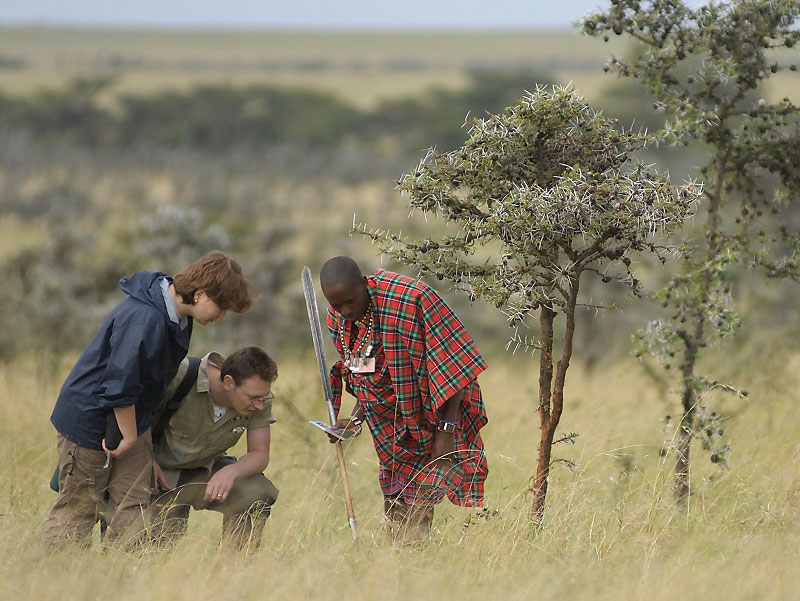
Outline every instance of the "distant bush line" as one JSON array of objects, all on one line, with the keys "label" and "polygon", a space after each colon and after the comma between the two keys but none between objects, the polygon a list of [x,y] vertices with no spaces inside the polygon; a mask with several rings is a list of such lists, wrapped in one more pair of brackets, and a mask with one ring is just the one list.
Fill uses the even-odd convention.
[{"label": "distant bush line", "polygon": [[337,148],[351,141],[382,148],[381,152],[417,154],[419,149],[434,146],[441,148],[455,147],[463,141],[464,131],[461,127],[467,115],[483,117],[487,111],[498,112],[514,102],[527,89],[552,82],[551,76],[522,71],[501,72],[473,71],[466,88],[458,90],[435,88],[419,95],[383,101],[373,109],[359,109],[331,94],[322,91],[261,86],[240,87],[200,86],[186,92],[160,92],[145,96],[122,95],[114,109],[104,108],[97,98],[113,82],[113,78],[78,79],[61,89],[43,91],[27,96],[0,95],[0,126],[7,130],[28,132],[40,140],[53,139],[95,148],[124,150],[144,146],[191,149],[216,153],[241,148],[256,150],[285,145],[303,148]]}]

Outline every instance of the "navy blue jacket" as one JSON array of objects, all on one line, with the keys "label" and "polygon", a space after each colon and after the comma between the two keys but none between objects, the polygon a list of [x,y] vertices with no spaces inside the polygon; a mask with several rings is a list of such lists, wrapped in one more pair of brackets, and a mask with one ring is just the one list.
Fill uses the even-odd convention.
[{"label": "navy blue jacket", "polygon": [[50,419],[59,433],[80,446],[102,451],[106,416],[113,408],[136,405],[137,434],[143,433],[151,424],[153,411],[188,351],[192,328],[192,318],[184,331],[169,318],[160,283],[165,274],[156,272],[140,272],[120,280],[120,288],[129,296],[116,306],[73,368],[62,387]]}]

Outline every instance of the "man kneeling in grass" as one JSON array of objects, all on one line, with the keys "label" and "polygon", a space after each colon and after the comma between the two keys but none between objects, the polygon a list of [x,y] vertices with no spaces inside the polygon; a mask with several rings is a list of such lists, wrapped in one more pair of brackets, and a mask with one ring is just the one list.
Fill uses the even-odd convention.
[{"label": "man kneeling in grass", "polygon": [[[165,396],[168,400],[161,408],[166,415],[157,416],[153,434],[155,484],[163,491],[151,504],[154,540],[158,542],[169,541],[185,532],[190,508],[217,511],[223,514],[223,536],[238,547],[255,549],[259,544],[265,521],[279,492],[263,473],[269,462],[270,426],[273,422],[271,385],[277,377],[277,366],[264,350],[255,346],[240,349],[225,359],[213,351],[200,360],[188,358],[183,361]],[[246,430],[247,452],[237,460],[224,454],[238,442]]]}]

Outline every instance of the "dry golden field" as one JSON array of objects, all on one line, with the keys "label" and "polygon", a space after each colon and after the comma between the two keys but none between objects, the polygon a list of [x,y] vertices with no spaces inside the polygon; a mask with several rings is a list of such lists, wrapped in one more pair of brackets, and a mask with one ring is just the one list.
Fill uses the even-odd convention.
[{"label": "dry golden field", "polygon": [[723,402],[734,449],[729,471],[718,474],[697,448],[692,506],[687,514],[676,513],[671,503],[669,469],[658,453],[668,432],[660,419],[670,409],[631,359],[585,371],[579,364],[571,371],[561,432],[579,432],[577,445],[557,449],[557,456],[577,462],[574,472],[556,463],[543,531],[533,534],[526,521],[530,498],[525,489],[533,470],[537,433],[533,405],[536,389],[530,357],[489,355],[490,368],[481,378],[491,423],[484,430],[491,472],[487,485],[488,520],[469,510],[445,506],[437,511],[434,541],[420,548],[394,548],[380,535],[381,508],[374,453],[366,434],[354,440],[346,451],[361,538],[354,547],[346,523],[333,449],[304,421],[324,416],[313,358],[280,362],[271,466],[266,471],[282,492],[268,525],[263,548],[252,557],[229,556],[218,548],[220,519],[215,514],[193,514],[189,533],[176,549],[127,554],[96,548],[89,552],[44,553],[39,544],[41,526],[54,495],[46,486],[55,459],[54,434],[47,421],[57,390],[71,359],[36,366],[25,358],[0,368],[0,599],[171,599],[316,599],[330,597],[360,599],[574,599],[579,600],[670,599],[795,599],[800,576],[796,550],[800,539],[800,451],[796,405],[800,355],[787,353],[779,363],[764,348],[745,353],[717,353],[717,367],[752,390],[751,401]]}]

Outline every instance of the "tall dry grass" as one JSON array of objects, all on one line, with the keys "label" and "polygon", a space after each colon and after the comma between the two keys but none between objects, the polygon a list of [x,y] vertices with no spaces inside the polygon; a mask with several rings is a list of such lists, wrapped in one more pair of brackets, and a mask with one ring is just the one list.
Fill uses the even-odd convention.
[{"label": "tall dry grass", "polygon": [[557,448],[557,456],[578,464],[571,472],[562,462],[555,465],[543,531],[536,534],[529,529],[527,483],[533,471],[536,439],[534,364],[529,357],[489,356],[491,367],[481,378],[491,422],[484,431],[491,472],[487,485],[488,515],[447,505],[437,510],[434,541],[419,548],[392,548],[380,534],[381,510],[374,452],[366,434],[352,442],[346,453],[361,537],[358,547],[350,542],[333,449],[304,420],[324,417],[313,361],[280,363],[271,464],[266,473],[282,491],[266,530],[264,547],[251,557],[234,556],[219,547],[220,518],[209,512],[193,513],[187,536],[172,550],[151,549],[132,554],[94,548],[87,552],[45,553],[39,543],[41,527],[54,496],[46,486],[55,459],[54,434],[47,419],[70,358],[40,365],[23,358],[0,370],[0,599],[228,600],[259,599],[562,599],[795,599],[800,576],[797,551],[800,540],[800,450],[795,402],[800,356],[785,354],[776,362],[774,353],[719,353],[716,366],[735,374],[752,392],[750,401],[723,402],[734,447],[730,471],[719,474],[696,449],[694,492],[688,514],[675,513],[671,499],[670,461],[659,457],[662,441],[671,434],[660,419],[669,409],[633,361],[624,360],[587,371],[577,364],[571,371],[562,431],[581,433],[575,446]]}]

